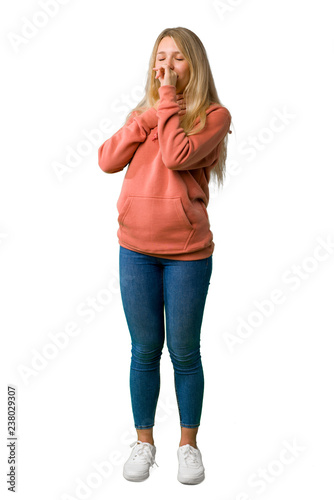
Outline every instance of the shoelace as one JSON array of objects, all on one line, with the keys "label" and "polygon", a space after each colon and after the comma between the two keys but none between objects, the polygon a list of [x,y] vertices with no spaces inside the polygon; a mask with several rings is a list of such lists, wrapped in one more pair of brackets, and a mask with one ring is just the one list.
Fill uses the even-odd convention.
[{"label": "shoelace", "polygon": [[198,456],[196,452],[190,445],[186,445],[186,447],[182,449],[183,454],[185,461],[187,465],[199,465]]},{"label": "shoelace", "polygon": [[135,456],[141,456],[139,457],[146,459],[153,467],[154,463],[157,467],[159,467],[154,458],[153,457],[151,450],[147,443],[143,443],[140,441],[134,441],[130,446],[132,447],[138,444],[140,445],[137,450]]}]

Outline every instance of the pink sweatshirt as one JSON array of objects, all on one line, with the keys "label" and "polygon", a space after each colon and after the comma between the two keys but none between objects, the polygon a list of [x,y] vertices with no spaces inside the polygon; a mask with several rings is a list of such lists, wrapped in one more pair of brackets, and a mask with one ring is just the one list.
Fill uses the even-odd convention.
[{"label": "pink sweatshirt", "polygon": [[[209,190],[208,186],[211,170],[217,163],[220,149],[219,144],[229,131],[231,116],[227,108],[213,104],[206,110],[207,118],[206,124],[202,131],[188,137],[180,126],[179,107],[176,98],[176,87],[172,85],[163,85],[158,88],[160,99],[157,111],[153,106],[141,114],[133,112],[126,124],[98,148],[98,164],[105,173],[113,173],[121,171],[129,164],[117,203],[119,227],[117,233],[119,244],[127,249],[163,258],[183,260],[196,260],[209,257],[213,253],[214,245],[207,209],[209,198]],[[198,117],[194,126],[200,121]]]}]

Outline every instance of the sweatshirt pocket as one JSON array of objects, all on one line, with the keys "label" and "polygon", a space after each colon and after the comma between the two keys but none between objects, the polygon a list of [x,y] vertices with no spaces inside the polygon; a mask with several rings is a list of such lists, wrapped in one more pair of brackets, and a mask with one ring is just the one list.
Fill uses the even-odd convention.
[{"label": "sweatshirt pocket", "polygon": [[118,218],[119,226],[119,230],[118,235],[120,240],[134,248],[150,253],[158,253],[162,254],[175,253],[185,250],[195,230],[188,218],[186,214],[180,197],[158,197],[136,196],[129,196],[126,200],[121,210]]}]

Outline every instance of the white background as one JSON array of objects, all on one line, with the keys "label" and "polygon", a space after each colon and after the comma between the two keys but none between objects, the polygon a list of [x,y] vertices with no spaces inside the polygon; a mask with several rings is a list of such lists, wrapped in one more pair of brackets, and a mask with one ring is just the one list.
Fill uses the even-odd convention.
[{"label": "white background", "polygon": [[[330,1],[247,0],[203,1],[63,1],[55,15],[44,17],[44,25],[15,46],[14,37],[19,38],[30,22],[43,23],[41,1],[18,1],[1,4],[1,181],[0,185],[1,421],[1,496],[7,493],[7,385],[17,386],[17,499],[109,499],[131,494],[136,498],[182,498],[222,500],[329,498],[333,496],[333,289],[334,266],[332,121],[333,113],[333,33]],[[161,363],[161,389],[154,432],[159,468],[151,469],[151,477],[143,483],[130,483],[122,477],[122,468],[135,438],[129,392],[130,339],[122,307],[118,284],[117,200],[126,171],[106,175],[97,164],[97,147],[122,126],[126,115],[142,98],[149,59],[155,40],[164,27],[186,26],[199,36],[206,47],[220,99],[232,113],[225,187],[218,195],[213,186],[208,210],[214,238],[213,271],[202,328],[202,358],[205,376],[205,396],[198,443],[206,470],[205,482],[190,489],[177,481],[177,451],[180,435],[171,362],[165,345]],[[85,139],[87,148],[77,155],[77,164],[59,177],[55,164],[66,165],[67,152],[79,149]],[[104,119],[109,119],[113,130],[88,143],[85,133],[97,130]],[[53,339],[56,335],[68,344],[57,348]],[[77,327],[76,335],[67,335],[71,324]],[[285,121],[274,119],[278,112],[288,116]],[[105,477],[95,469],[104,462]],[[285,450],[288,444],[296,449],[294,454]],[[88,303],[95,298],[98,312]],[[268,304],[260,313],[259,302]],[[281,303],[272,302],[280,293]],[[79,313],[90,309],[90,316]]]}]

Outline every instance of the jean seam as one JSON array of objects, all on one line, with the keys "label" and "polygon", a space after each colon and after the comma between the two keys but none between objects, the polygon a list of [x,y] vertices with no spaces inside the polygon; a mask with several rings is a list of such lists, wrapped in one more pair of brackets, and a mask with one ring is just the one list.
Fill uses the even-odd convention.
[{"label": "jean seam", "polygon": [[185,424],[181,423],[181,427],[190,428],[196,428],[200,426],[200,423],[196,424]]},{"label": "jean seam", "polygon": [[177,391],[176,377],[175,372],[174,370],[174,381],[175,391],[177,403],[179,416],[180,423],[181,425],[182,420],[180,407],[179,403],[179,399]]}]

